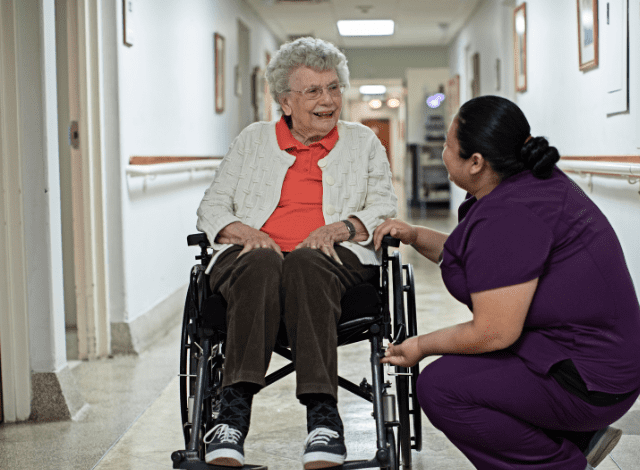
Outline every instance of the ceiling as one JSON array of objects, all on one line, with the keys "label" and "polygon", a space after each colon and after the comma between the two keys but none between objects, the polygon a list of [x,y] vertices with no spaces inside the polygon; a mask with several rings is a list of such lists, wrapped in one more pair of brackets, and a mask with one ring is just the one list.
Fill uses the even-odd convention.
[{"label": "ceiling", "polygon": [[[327,40],[342,48],[362,48],[428,46],[446,46],[454,38],[481,0],[246,0],[269,27],[275,35],[284,41],[293,36],[309,35]],[[392,36],[378,37],[341,37],[338,33],[336,22],[342,19],[391,19],[395,21],[395,31]]]}]

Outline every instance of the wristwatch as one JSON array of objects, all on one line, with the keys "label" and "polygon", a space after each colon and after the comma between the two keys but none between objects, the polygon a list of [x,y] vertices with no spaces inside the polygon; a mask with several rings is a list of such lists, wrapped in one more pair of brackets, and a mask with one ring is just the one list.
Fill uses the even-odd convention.
[{"label": "wristwatch", "polygon": [[349,237],[347,241],[350,241],[355,237],[356,233],[356,229],[353,223],[346,219],[341,221],[346,225],[346,226],[349,232]]}]

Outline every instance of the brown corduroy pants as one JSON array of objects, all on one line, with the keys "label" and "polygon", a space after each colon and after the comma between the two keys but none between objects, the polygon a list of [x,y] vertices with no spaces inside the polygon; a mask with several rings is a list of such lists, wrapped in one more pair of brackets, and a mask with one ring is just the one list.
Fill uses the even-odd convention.
[{"label": "brown corduroy pants", "polygon": [[256,249],[236,259],[243,246],[233,246],[222,253],[215,263],[210,275],[210,284],[214,293],[220,293],[227,302],[227,336],[223,387],[244,381],[265,387],[265,376],[276,341],[280,324],[283,319],[293,355],[297,379],[296,395],[319,393],[331,395],[337,400],[337,326],[341,313],[340,301],[347,289],[372,279],[379,271],[376,266],[362,265],[354,253],[340,245],[335,247],[342,262],[342,266],[318,250],[303,248],[285,254],[284,260],[272,249]]}]

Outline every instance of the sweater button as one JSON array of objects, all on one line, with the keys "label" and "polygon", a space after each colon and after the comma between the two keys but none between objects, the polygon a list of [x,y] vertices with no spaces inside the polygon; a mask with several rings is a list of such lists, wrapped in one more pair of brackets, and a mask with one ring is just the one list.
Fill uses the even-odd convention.
[{"label": "sweater button", "polygon": [[331,186],[334,185],[335,181],[333,177],[331,175],[327,175],[325,179],[326,183]]},{"label": "sweater button", "polygon": [[326,206],[326,213],[329,215],[333,215],[335,213],[335,209],[333,205],[330,204]]},{"label": "sweater button", "polygon": [[322,168],[326,167],[327,163],[325,159],[322,159],[318,161],[318,165],[321,169]]}]

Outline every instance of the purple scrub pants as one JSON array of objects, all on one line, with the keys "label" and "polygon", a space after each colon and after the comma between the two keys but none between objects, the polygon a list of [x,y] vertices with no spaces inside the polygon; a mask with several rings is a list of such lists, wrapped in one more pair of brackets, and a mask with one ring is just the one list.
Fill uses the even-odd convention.
[{"label": "purple scrub pants", "polygon": [[554,431],[593,431],[605,427],[622,417],[632,406],[639,394],[611,406],[601,407],[593,406],[565,391],[553,378],[540,375],[528,369],[521,359],[507,350],[475,356],[444,356],[427,366],[420,375],[417,388],[420,405],[433,425],[444,433],[455,446],[460,449],[478,470],[490,470],[533,468],[540,470],[584,470],[587,462],[581,450],[571,440],[560,438],[553,439],[547,434],[562,435]]}]

